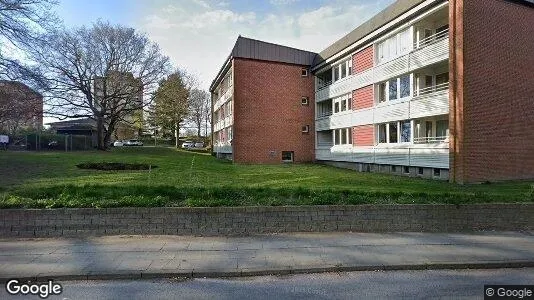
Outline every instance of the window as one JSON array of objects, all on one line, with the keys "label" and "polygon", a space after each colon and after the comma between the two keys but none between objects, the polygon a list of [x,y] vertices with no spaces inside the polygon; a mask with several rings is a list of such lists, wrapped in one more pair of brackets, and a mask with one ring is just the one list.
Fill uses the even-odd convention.
[{"label": "window", "polygon": [[441,170],[436,168],[435,169],[434,167],[433,172],[434,177],[440,177],[441,175]]},{"label": "window", "polygon": [[308,133],[309,131],[309,125],[305,125],[304,127],[303,125],[301,129],[302,133]]},{"label": "window", "polygon": [[436,75],[436,85],[444,84],[449,82],[449,73],[447,72],[445,73],[444,73]]},{"label": "window", "polygon": [[385,102],[386,100],[386,82],[379,84],[378,92],[379,98],[379,103]]},{"label": "window", "polygon": [[440,120],[436,121],[436,137],[439,139],[444,139],[449,136],[449,124],[448,120]]},{"label": "window", "polygon": [[416,168],[418,169],[418,175],[423,175],[424,173],[424,168],[420,167]]},{"label": "window", "polygon": [[403,121],[401,127],[401,143],[406,143],[411,141],[411,122],[407,120],[408,121]]},{"label": "window", "polygon": [[395,100],[398,98],[397,89],[397,79],[393,79],[389,81],[389,101]]},{"label": "window", "polygon": [[386,124],[381,124],[379,125],[378,126],[378,143],[385,143],[387,142],[386,135],[387,130],[386,128]]},{"label": "window", "polygon": [[351,58],[348,62],[348,75],[352,75],[352,60]]},{"label": "window", "polygon": [[404,166],[403,169],[403,173],[405,174],[409,174],[410,172],[410,170],[408,166]]},{"label": "window", "polygon": [[294,152],[292,151],[282,151],[282,162],[293,162],[294,160]]},{"label": "window", "polygon": [[232,127],[230,127],[226,130],[228,130],[228,139],[230,142],[233,138]]},{"label": "window", "polygon": [[391,167],[391,171],[392,173],[396,173],[397,171],[397,166],[393,165]]},{"label": "window", "polygon": [[385,62],[391,60],[400,55],[403,55],[411,50],[412,38],[410,27],[404,30],[384,40],[377,45],[377,59],[378,63]]},{"label": "window", "polygon": [[340,78],[339,69],[337,66],[333,69],[334,71],[334,81],[338,81]]},{"label": "window", "polygon": [[309,99],[308,97],[304,97],[304,95],[301,99],[301,105],[309,105]]},{"label": "window", "polygon": [[341,99],[341,111],[346,111],[347,109],[347,100],[343,99],[342,101]]},{"label": "window", "polygon": [[304,77],[308,77],[308,70],[304,68],[302,69],[301,70],[301,76]]},{"label": "window", "polygon": [[334,144],[337,145],[341,145],[352,144],[352,129],[350,128],[344,128],[340,129],[337,129],[333,130],[334,140]]},{"label": "window", "polygon": [[352,106],[352,97],[350,94],[347,101],[347,109],[349,110],[353,109],[351,108]]},{"label": "window", "polygon": [[410,88],[410,77],[409,75],[405,75],[401,77],[400,78],[400,98],[409,97],[411,93]]},{"label": "window", "polygon": [[347,75],[347,67],[346,63],[343,63],[340,65],[341,69],[341,78],[345,78]]},{"label": "window", "polygon": [[433,125],[432,127],[433,123],[432,121],[426,121],[425,124],[426,131],[426,135],[424,135],[428,138],[433,136]]},{"label": "window", "polygon": [[334,105],[334,113],[338,113],[340,110],[340,104],[339,102],[335,102]]},{"label": "window", "polygon": [[398,143],[398,125],[395,121],[395,123],[389,123],[389,143]]}]

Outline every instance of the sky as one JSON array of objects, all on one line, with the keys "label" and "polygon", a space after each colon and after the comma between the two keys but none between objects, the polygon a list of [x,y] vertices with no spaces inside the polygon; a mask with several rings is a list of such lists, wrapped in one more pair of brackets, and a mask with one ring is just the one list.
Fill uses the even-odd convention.
[{"label": "sky", "polygon": [[376,1],[362,0],[237,0],[95,0],[88,1],[74,0],[60,0],[57,10],[58,16],[63,20],[66,27],[90,26],[98,19],[131,27],[146,34],[150,40],[159,44],[163,53],[169,56],[174,66],[184,69],[198,77],[202,88],[208,90],[210,84],[226,59],[239,35],[316,52],[323,50],[393,2],[393,0],[380,0]]}]

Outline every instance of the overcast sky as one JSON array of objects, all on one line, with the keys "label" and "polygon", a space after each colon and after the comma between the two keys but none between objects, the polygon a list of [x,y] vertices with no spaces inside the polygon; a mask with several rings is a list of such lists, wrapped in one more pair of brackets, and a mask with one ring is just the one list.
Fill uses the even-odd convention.
[{"label": "overcast sky", "polygon": [[317,52],[322,50],[393,2],[393,0],[381,0],[377,1],[361,0],[238,0],[234,1],[224,0],[93,0],[89,1],[69,0],[61,0],[57,12],[67,27],[89,25],[100,19],[129,26],[147,34],[151,40],[159,44],[164,54],[168,55],[175,66],[183,68],[197,75],[206,90],[229,54],[236,40],[239,35]]}]

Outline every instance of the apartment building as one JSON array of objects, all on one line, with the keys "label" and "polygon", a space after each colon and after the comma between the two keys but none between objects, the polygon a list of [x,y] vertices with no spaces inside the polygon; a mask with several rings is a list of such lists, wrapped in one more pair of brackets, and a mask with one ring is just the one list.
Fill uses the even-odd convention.
[{"label": "apartment building", "polygon": [[[315,133],[314,152],[316,161],[357,170],[448,180],[459,183],[534,178],[534,58],[534,0],[399,0],[315,56],[311,68],[314,78]],[[254,121],[260,123],[263,119],[257,117]]]},{"label": "apartment building", "polygon": [[314,160],[314,78],[309,71],[316,53],[251,39],[239,36],[231,52],[210,88],[212,99],[212,114],[213,150],[219,158],[228,158],[240,163],[271,163],[294,162],[310,162]]}]

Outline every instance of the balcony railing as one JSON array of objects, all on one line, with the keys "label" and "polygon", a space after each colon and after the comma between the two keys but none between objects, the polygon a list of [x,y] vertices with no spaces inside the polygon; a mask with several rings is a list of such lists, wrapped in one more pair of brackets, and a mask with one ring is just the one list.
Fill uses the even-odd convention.
[{"label": "balcony railing", "polygon": [[435,136],[433,137],[419,137],[415,138],[414,136],[413,143],[416,144],[431,144],[448,142],[449,136]]},{"label": "balcony railing", "polygon": [[427,95],[436,92],[446,90],[449,88],[449,82],[445,82],[447,83],[444,83],[436,85],[423,88],[418,90],[416,94],[418,96]]},{"label": "balcony railing", "polygon": [[321,148],[326,147],[332,147],[334,145],[333,142],[318,142],[317,145],[317,147]]},{"label": "balcony railing", "polygon": [[430,36],[414,43],[414,50],[417,49],[422,48],[426,46],[444,39],[448,37],[449,36],[448,29],[445,29]]},{"label": "balcony railing", "polygon": [[317,119],[324,118],[325,118],[332,115],[333,114],[332,111],[326,111],[328,112],[318,113],[317,114]]}]

